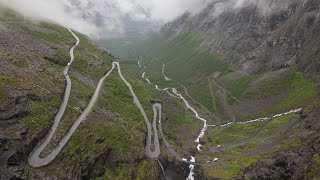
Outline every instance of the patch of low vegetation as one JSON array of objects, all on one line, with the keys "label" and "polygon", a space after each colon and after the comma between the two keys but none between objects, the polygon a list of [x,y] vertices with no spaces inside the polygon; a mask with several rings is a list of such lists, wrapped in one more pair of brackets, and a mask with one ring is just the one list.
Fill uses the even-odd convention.
[{"label": "patch of low vegetation", "polygon": [[[130,119],[134,119],[136,121],[144,121],[140,111],[133,102],[133,98],[128,88],[118,75],[115,69],[114,71],[106,80],[104,89],[102,91],[101,97],[98,101],[98,105],[102,107],[107,107],[108,109],[121,114],[125,117],[130,117]],[[131,78],[125,77],[129,82],[132,81],[135,86],[133,86],[135,92],[138,97],[140,102],[148,115],[151,120],[152,118],[152,105],[150,101],[153,100],[152,95],[143,88],[142,84],[138,85],[137,82],[133,82]]]},{"label": "patch of low vegetation", "polygon": [[207,81],[205,79],[203,82],[202,80],[199,84],[195,85],[189,85],[188,88],[189,92],[194,99],[195,99],[207,108],[208,110],[213,111],[212,106],[213,108],[212,96],[209,94],[211,94],[209,85]]},{"label": "patch of low vegetation", "polygon": [[219,98],[215,96],[216,97],[212,97],[213,99],[213,111],[217,114],[221,115],[223,112],[223,111],[220,99]]},{"label": "patch of low vegetation", "polygon": [[[116,171],[113,171],[107,168],[106,169],[104,175],[104,177],[100,179],[110,180],[114,180],[133,179],[142,180],[147,178],[148,171],[150,171],[149,166],[151,165],[148,160],[142,160],[142,161],[137,163],[133,165],[129,165],[124,163],[121,163],[117,164],[117,166]],[[136,167],[137,169],[137,170],[135,169]]]},{"label": "patch of low vegetation", "polygon": [[216,131],[220,131],[216,134],[217,133],[213,132],[211,138],[210,136],[211,142],[210,144],[215,145],[219,145],[232,142],[237,142],[237,140],[243,139],[255,134],[258,129],[265,123],[263,122],[258,122],[256,123],[240,124],[224,127],[218,127],[217,126]]},{"label": "patch of low vegetation", "polygon": [[138,180],[142,180],[145,179],[145,175],[148,170],[148,164],[149,164],[147,160],[143,160],[139,165],[139,166],[136,179]]},{"label": "patch of low vegetation", "polygon": [[227,161],[219,163],[215,166],[205,168],[204,170],[209,176],[210,177],[225,179],[234,179],[236,176],[240,171],[242,169],[249,166],[254,163],[257,162],[265,157],[265,155],[263,155],[257,154],[259,155],[255,155],[247,157],[236,158],[231,161]]},{"label": "patch of low vegetation", "polygon": [[[254,119],[268,116],[279,113],[288,111],[293,109],[302,108],[307,105],[312,103],[317,95],[317,88],[315,83],[311,80],[304,77],[303,73],[298,71],[294,69],[286,69],[285,71],[279,72],[281,74],[272,75],[273,73],[269,74],[251,75],[245,76],[228,84],[227,87],[228,103],[233,104],[238,99],[240,104],[245,102],[250,103],[256,103],[260,109],[254,113],[248,114],[243,112],[235,114],[236,119],[243,120]],[[267,104],[260,103],[266,99]]]},{"label": "patch of low vegetation", "polygon": [[[71,164],[84,158],[87,158],[96,154],[98,154],[112,147],[116,150],[116,154],[120,155],[128,153],[129,148],[131,148],[131,145],[138,146],[143,150],[143,146],[142,141],[130,139],[132,138],[128,138],[128,131],[127,131],[119,124],[115,125],[114,127],[108,126],[103,123],[84,123],[80,125],[80,126],[76,133],[75,133],[63,152],[63,153],[71,155],[75,153],[78,149],[83,149],[83,151],[71,160]],[[103,143],[96,143],[97,140],[103,138]],[[85,137],[81,135],[85,133]],[[136,151],[131,153],[137,153]],[[94,131],[91,130],[94,129]]]},{"label": "patch of low vegetation", "polygon": [[[260,122],[251,123],[243,124],[238,124],[230,126],[224,127],[217,127],[216,126],[215,131],[213,131],[210,137],[209,144],[211,146],[221,145],[227,143],[236,143],[244,139],[251,138],[255,139],[264,138],[272,135],[276,133],[282,125],[286,123],[294,116],[296,116],[296,114],[288,114],[290,115],[285,115],[281,117],[275,118],[271,120]],[[256,134],[259,128],[263,127],[263,129],[257,134]],[[285,128],[282,130],[285,130],[286,126]]]},{"label": "patch of low vegetation", "polygon": [[307,177],[311,179],[319,179],[320,177],[320,156],[319,154],[315,154],[312,159],[313,163],[313,165],[312,169],[308,172],[307,173]]},{"label": "patch of low vegetation", "polygon": [[30,115],[21,119],[21,122],[27,124],[29,128],[29,132],[28,136],[31,137],[34,133],[39,131],[48,126],[53,119],[54,119],[56,111],[55,110],[59,108],[60,102],[61,104],[60,99],[54,96],[51,101],[47,102],[39,101],[35,101],[31,103],[32,105],[32,111]]},{"label": "patch of low vegetation", "polygon": [[160,55],[165,53],[164,60],[168,65],[168,74],[173,76],[180,81],[184,81],[191,78],[197,74],[201,74],[202,77],[198,77],[202,79],[207,77],[215,71],[219,71],[223,74],[229,72],[228,66],[220,62],[221,58],[219,54],[213,54],[206,50],[202,48],[200,48],[200,44],[204,38],[206,38],[205,34],[193,33],[188,33],[177,36],[177,38],[162,46],[163,49]]},{"label": "patch of low vegetation", "polygon": [[[43,31],[32,29],[29,27],[35,26],[27,22],[21,23],[16,23],[12,22],[14,26],[29,34],[38,39],[40,39],[50,44],[55,51],[55,55],[52,57],[46,57],[46,59],[50,61],[58,64],[62,66],[66,65],[70,61],[69,52],[69,48],[75,44],[76,40],[68,30],[67,28],[55,24],[49,23],[38,23],[39,28],[43,28]],[[80,38],[80,44],[74,49],[75,59],[76,59],[73,63],[72,68],[78,69],[80,71],[86,72],[96,79],[99,79],[103,76],[107,69],[110,69],[111,65],[112,57],[107,54],[103,54],[99,48],[97,44],[93,43],[88,37],[79,33],[75,32],[75,34]],[[98,63],[96,66],[89,64],[92,62]]]},{"label": "patch of low vegetation", "polygon": [[229,104],[233,104],[235,102],[236,98],[239,98],[244,92],[247,89],[250,84],[251,83],[259,77],[259,75],[247,75],[237,80],[232,81],[228,87],[227,88],[229,93],[228,94],[228,102]]},{"label": "patch of low vegetation", "polygon": [[[31,114],[21,119],[21,122],[27,124],[29,127],[29,132],[28,136],[31,137],[33,133],[37,132],[41,130],[49,124],[54,117],[54,115],[60,104],[60,98],[51,93],[52,96],[46,101],[41,99],[37,100],[29,100],[31,107]],[[6,92],[5,87],[7,86],[13,89],[24,89],[29,90],[29,94],[39,95],[40,98],[43,94],[43,89],[40,89],[40,87],[34,86],[36,79],[29,79],[29,76],[23,77],[27,79],[13,78],[1,73],[0,76],[0,98],[1,102],[0,105],[8,105],[5,103],[9,103],[9,93]]]},{"label": "patch of low vegetation", "polygon": [[[189,114],[185,111],[177,112],[171,111],[173,110],[165,107],[163,107],[163,111],[164,111],[162,115],[163,115],[163,117],[167,118],[170,124],[176,126],[174,125],[178,126],[184,124],[191,124],[194,120],[194,116],[193,116]],[[183,108],[183,105],[181,104],[180,103],[181,107],[179,108]]]},{"label": "patch of low vegetation", "polygon": [[[1,81],[0,83],[0,107],[6,105],[9,101],[7,97],[7,95],[5,91],[5,83],[4,85]],[[0,76],[1,78],[1,74]]]},{"label": "patch of low vegetation", "polygon": [[264,98],[272,96],[275,96],[287,91],[292,85],[295,80],[295,72],[292,71],[294,70],[290,70],[290,71],[283,73],[280,75],[279,76],[270,78],[264,81],[263,82],[260,86],[259,88],[261,92],[261,96]]},{"label": "patch of low vegetation", "polygon": [[269,109],[270,112],[281,112],[287,110],[287,109],[300,108],[312,103],[317,95],[317,88],[316,84],[312,81],[305,78],[303,74],[300,72],[295,72],[292,79],[291,85],[289,86],[290,90],[290,92],[286,99],[285,99],[278,104],[274,106]]},{"label": "patch of low vegetation", "polygon": [[240,57],[240,53],[236,51],[233,50],[228,52],[228,56],[233,59],[238,59]]},{"label": "patch of low vegetation", "polygon": [[276,133],[276,132],[280,130],[282,131],[286,130],[287,127],[281,127],[281,126],[289,121],[293,117],[297,115],[295,114],[289,114],[284,116],[272,119],[270,123],[268,123],[258,136],[258,137],[262,137],[261,138],[270,136]]}]

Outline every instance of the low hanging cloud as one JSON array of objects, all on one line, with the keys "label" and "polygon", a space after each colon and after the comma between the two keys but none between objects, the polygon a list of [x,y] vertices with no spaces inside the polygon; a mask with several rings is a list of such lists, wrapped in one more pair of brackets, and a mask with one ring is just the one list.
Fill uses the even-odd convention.
[{"label": "low hanging cloud", "polygon": [[249,6],[256,6],[258,10],[261,14],[266,15],[285,9],[289,7],[290,3],[292,3],[295,1],[304,1],[302,0],[215,0],[211,2],[214,3],[214,4],[212,12],[212,17],[215,18],[219,16],[221,14],[226,11],[235,11],[242,8]]},{"label": "low hanging cloud", "polygon": [[181,15],[186,11],[197,12],[204,8],[210,0],[45,0],[0,0],[0,5],[13,9],[25,16],[30,17],[36,20],[49,20],[54,21],[64,26],[73,28],[92,37],[104,37],[121,35],[125,33],[125,21],[145,21],[163,23],[170,21]]},{"label": "low hanging cloud", "polygon": [[95,38],[104,37],[113,37],[125,34],[126,28],[126,24],[128,21],[139,22],[150,22],[165,23],[173,20],[187,11],[191,12],[191,14],[195,14],[199,12],[210,3],[219,1],[219,2],[215,9],[215,14],[217,14],[231,8],[237,8],[245,6],[249,4],[256,4],[262,7],[267,6],[273,6],[272,2],[276,1],[279,2],[285,2],[290,0],[44,0],[0,0],[0,6],[4,6],[13,9],[25,16],[38,20],[49,20],[54,21],[64,26],[72,28]]}]

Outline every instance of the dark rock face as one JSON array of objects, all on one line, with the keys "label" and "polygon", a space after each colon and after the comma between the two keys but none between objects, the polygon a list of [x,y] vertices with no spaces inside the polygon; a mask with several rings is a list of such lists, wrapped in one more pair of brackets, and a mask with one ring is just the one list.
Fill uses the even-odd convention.
[{"label": "dark rock face", "polygon": [[242,170],[240,174],[240,179],[248,179],[246,178],[253,179],[304,179],[307,169],[313,169],[313,163],[312,159],[315,154],[319,154],[319,150],[317,147],[320,142],[320,137],[316,138],[313,138],[305,140],[308,141],[308,146],[296,149],[290,150],[291,151],[281,153],[274,156],[269,159],[263,161],[252,165],[249,167]]},{"label": "dark rock face", "polygon": [[102,61],[98,60],[93,60],[89,62],[89,66],[92,67],[98,68],[102,67],[103,63],[102,65]]},{"label": "dark rock face", "polygon": [[[319,169],[317,166],[319,159],[320,151],[319,147],[320,143],[320,124],[319,117],[320,113],[319,108],[319,104],[315,108],[316,110],[310,113],[306,118],[303,127],[313,133],[300,134],[296,135],[298,140],[299,138],[302,143],[302,146],[278,153],[263,161],[253,164],[248,167],[243,169],[239,174],[238,179],[292,179],[296,180],[301,179],[309,179],[308,174],[313,171],[317,171],[316,172],[317,177],[310,177],[311,179],[315,178],[315,179],[319,178]],[[304,117],[304,115],[301,116]]]},{"label": "dark rock face", "polygon": [[104,164],[106,164],[108,159],[110,159],[110,153],[111,149],[108,149],[103,153],[96,156],[89,160],[87,164],[81,169],[81,174],[83,179],[87,179],[94,178],[103,177],[104,172],[105,174]]},{"label": "dark rock face", "polygon": [[[166,25],[162,31],[184,32],[195,31],[204,33],[208,35],[207,39],[203,41],[201,46],[208,49],[212,52],[222,54],[226,63],[234,64],[243,70],[250,73],[267,70],[275,70],[287,67],[291,64],[296,63],[302,71],[309,73],[316,76],[319,74],[320,65],[318,59],[320,58],[319,54],[320,40],[318,35],[320,31],[319,7],[320,2],[315,0],[310,0],[304,1],[300,0],[286,1],[274,1],[268,0],[266,3],[270,2],[269,7],[280,7],[266,13],[265,10],[259,7],[259,3],[255,4],[250,4],[242,8],[229,8],[231,0],[223,2],[217,1],[210,5],[198,15],[194,16],[187,14],[173,22]],[[266,69],[257,66],[262,63]],[[219,9],[223,9],[221,13],[217,14]]]},{"label": "dark rock face", "polygon": [[[0,113],[0,125],[1,123],[0,132],[0,170],[1,178],[7,179],[8,178],[20,177],[24,170],[20,165],[21,161],[22,162],[26,163],[29,155],[35,146],[48,132],[50,128],[45,128],[35,136],[28,141],[27,138],[28,130],[28,126],[19,122],[20,119],[24,117],[29,115],[32,111],[30,103],[32,101],[42,101],[42,98],[34,94],[27,94],[23,95],[23,92],[18,92],[11,89],[12,101],[6,106],[1,108]],[[47,97],[43,99],[47,99],[51,97]]]},{"label": "dark rock face", "polygon": [[160,160],[163,166],[166,176],[166,180],[183,180],[187,177],[188,177],[189,172],[189,168],[188,164],[180,162],[181,161],[170,160],[166,157],[162,157],[161,160]]},{"label": "dark rock face", "polygon": [[[182,33],[191,32],[201,33],[207,35],[206,39],[202,42],[201,47],[222,55],[225,63],[229,65],[232,64],[234,69],[253,74],[264,72],[274,71],[291,67],[297,67],[299,70],[312,77],[317,81],[319,87],[320,77],[320,33],[320,1],[316,0],[303,0],[281,1],[266,0],[259,2],[274,3],[280,8],[265,13],[259,6],[259,4],[251,4],[241,8],[225,8],[220,13],[216,13],[219,8],[228,6],[228,2],[232,2],[232,0],[225,1],[216,1],[210,5],[200,13],[194,16],[186,14],[179,18],[175,21],[166,25],[162,30],[165,33],[175,36]],[[314,157],[319,154],[319,133],[319,111],[312,117],[305,120],[305,128],[312,133],[306,136],[301,134],[289,138],[296,139],[300,139],[304,146],[276,154],[266,160],[254,164],[242,170],[238,178],[241,179],[307,179],[306,173],[315,166]]]},{"label": "dark rock face", "polygon": [[28,98],[25,96],[20,96],[16,98],[12,104],[12,106],[2,108],[4,109],[0,111],[0,120],[5,121],[11,120],[19,118],[26,116],[30,113],[31,109],[30,106],[28,102]]}]

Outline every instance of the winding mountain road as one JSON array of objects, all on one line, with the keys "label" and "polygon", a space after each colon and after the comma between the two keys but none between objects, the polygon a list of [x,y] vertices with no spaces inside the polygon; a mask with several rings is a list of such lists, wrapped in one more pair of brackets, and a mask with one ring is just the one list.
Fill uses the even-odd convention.
[{"label": "winding mountain road", "polygon": [[163,132],[162,127],[161,119],[162,117],[161,112],[162,114],[162,108],[161,104],[156,104],[155,103],[154,108],[158,108],[159,112],[159,121],[158,128],[162,137],[162,139],[165,145],[171,154],[175,157],[176,157],[177,160],[181,160],[182,159],[178,154],[176,151],[170,144],[166,139]]},{"label": "winding mountain road", "polygon": [[291,119],[287,122],[279,126],[277,131],[271,135],[267,136],[263,136],[258,138],[254,138],[256,137],[261,133],[269,122],[271,122],[272,119],[271,119],[265,123],[258,129],[256,133],[248,137],[234,141],[234,142],[227,143],[222,145],[221,144],[219,148],[215,147],[212,147],[209,152],[216,153],[220,151],[223,151],[241,146],[254,142],[263,142],[273,138],[279,135],[281,135],[281,133],[286,131],[288,127],[290,127],[292,123],[292,118],[289,118]]},{"label": "winding mountain road", "polygon": [[[301,123],[301,118],[296,117],[292,117],[290,121],[289,123],[288,121],[288,125],[284,131],[283,134],[280,134],[280,137],[271,142],[268,143],[260,146],[252,150],[239,154],[235,155],[231,155],[231,156],[219,159],[219,163],[220,162],[227,161],[237,158],[245,157],[250,156],[261,153],[279,144],[286,138],[289,136],[290,131],[292,131],[294,127],[295,126],[300,123]],[[214,161],[216,162],[212,162],[205,164],[202,165],[204,166],[209,166],[214,164],[218,162],[218,161]]]},{"label": "winding mountain road", "polygon": [[53,160],[57,155],[60,151],[52,151],[52,153],[45,158],[40,158],[41,153],[48,144],[53,136],[58,127],[61,120],[64,114],[69,101],[71,90],[71,80],[68,74],[69,69],[74,59],[74,50],[75,48],[80,42],[79,38],[68,28],[71,34],[75,37],[76,41],[75,45],[70,49],[70,61],[65,68],[63,72],[64,75],[66,80],[66,85],[64,97],[57,114],[56,114],[53,126],[52,127],[50,132],[40,144],[33,151],[29,157],[29,164],[34,167],[39,167],[47,164]]},{"label": "winding mountain road", "polygon": [[[62,139],[58,144],[58,146],[52,150],[50,154],[45,157],[41,157],[41,154],[51,140],[58,127],[60,122],[66,111],[71,93],[72,83],[70,78],[68,72],[74,60],[74,49],[80,44],[80,39],[69,29],[68,29],[77,41],[70,49],[70,61],[64,69],[63,74],[66,80],[66,86],[63,100],[57,113],[54,120],[54,123],[49,133],[35,148],[30,155],[28,160],[30,165],[34,167],[40,167],[46,165],[54,160],[68,142],[78,127],[87,117],[93,108],[98,98],[104,82],[107,77],[112,73],[115,67],[117,67],[118,74],[129,90],[133,98],[133,101],[140,111],[143,117],[147,127],[147,133],[145,151],[146,156],[152,159],[157,159],[160,155],[160,145],[158,135],[158,129],[162,136],[164,144],[175,157],[180,160],[190,164],[190,171],[188,179],[193,179],[193,172],[195,165],[204,165],[194,162],[197,160],[192,155],[190,161],[180,157],[178,154],[166,140],[163,133],[161,124],[162,114],[162,107],[161,103],[154,103],[152,107],[153,111],[153,120],[151,124],[146,113],[134,91],[130,83],[123,76],[119,62],[112,62],[112,67],[100,80],[88,105]],[[171,96],[183,100],[187,108],[191,110],[194,113],[195,117],[203,122],[203,126],[196,140],[197,144],[197,149],[201,152],[201,147],[200,140],[204,135],[208,127],[206,119],[200,117],[198,113],[180,93],[174,88],[168,87],[164,89],[160,89],[157,85],[153,84],[145,77],[145,73],[141,76],[150,84],[154,85],[156,89],[166,91]],[[262,146],[243,155],[251,155],[262,151],[275,145],[280,142],[284,137],[283,135],[280,139],[264,146]],[[230,122],[226,124],[220,125],[220,127],[224,127],[235,124],[244,124],[268,120],[268,118],[261,118],[252,120],[245,122]],[[274,115],[273,118],[300,111],[301,109],[296,110],[292,110],[286,113]],[[289,130],[297,123],[299,123],[299,119],[290,124],[290,128],[284,133],[286,135]],[[193,99],[188,93],[185,87],[181,83],[175,82],[183,87],[187,95]],[[166,80],[173,80],[165,75],[163,64],[163,66],[162,72]],[[141,69],[142,66],[140,60],[138,64]],[[160,161],[158,161],[163,171],[164,171]],[[232,145],[224,148],[229,148],[236,145]],[[152,133],[153,135],[153,144],[152,141]],[[154,148],[151,150],[152,144]],[[207,165],[211,164],[214,162],[206,164]],[[215,125],[208,125],[214,127]],[[218,160],[216,157],[214,161]],[[156,127],[158,122],[158,128]],[[227,160],[226,158],[221,160]],[[149,65],[153,62],[151,61]]]},{"label": "winding mountain road", "polygon": [[[195,115],[196,118],[204,122],[204,125],[199,135],[196,140],[197,144],[198,142],[197,150],[201,152],[201,147],[200,140],[204,135],[204,133],[207,129],[207,127],[220,127],[220,131],[225,128],[233,125],[240,124],[245,124],[249,123],[262,122],[266,121],[265,125],[273,118],[281,117],[281,116],[293,113],[299,112],[303,109],[297,109],[288,111],[288,112],[277,114],[271,117],[267,117],[250,120],[243,122],[236,122],[234,117],[232,121],[224,124],[220,124],[219,118],[215,118],[218,120],[218,125],[208,125],[206,119],[200,117],[198,113],[188,102],[182,95],[178,93],[177,89],[171,87],[167,87],[163,89],[159,88],[157,84],[152,83],[149,79],[145,77],[145,72],[143,72],[141,77],[145,79],[149,84],[155,86],[156,89],[160,91],[165,91],[171,96],[177,99],[183,100],[187,108],[191,110]],[[230,158],[223,158],[221,159],[215,158],[209,161],[195,163],[195,157],[191,156],[190,162],[185,158],[180,159],[180,157],[178,154],[166,140],[163,134],[161,124],[161,117],[158,127],[163,138],[163,141],[170,153],[178,159],[190,164],[189,168],[190,172],[187,179],[194,179],[193,174],[194,176],[194,165],[206,166],[214,164],[214,163],[231,159],[236,157],[231,156]],[[245,142],[237,143],[232,143],[229,145],[217,145],[218,149],[212,148],[211,151],[221,151],[246,144],[252,141],[251,139],[259,134],[265,126],[261,126],[255,134],[248,138],[243,140]],[[274,142],[243,154],[244,156],[253,154],[261,152],[266,149],[278,144]],[[162,69],[161,71],[163,76],[166,81],[173,81],[179,85],[184,88],[186,94],[193,100],[187,91],[186,87],[170,78],[165,73],[165,64],[162,63]],[[292,122],[290,121],[282,126],[278,131],[278,132],[271,136],[270,137],[260,138],[257,141],[264,139],[268,139],[277,135],[284,131],[287,126]],[[141,60],[138,62],[138,66],[142,69]],[[157,58],[156,60],[160,62]],[[151,62],[152,64],[153,58]]]},{"label": "winding mountain road", "polygon": [[[118,68],[118,73],[121,78],[125,83],[129,89],[131,94],[133,97],[135,105],[138,107],[141,113],[144,118],[145,122],[147,126],[147,132],[148,132],[147,136],[147,140],[146,144],[145,153],[149,158],[158,158],[160,154],[160,148],[158,136],[156,126],[156,120],[157,114],[156,107],[160,105],[161,107],[161,104],[155,105],[153,107],[154,116],[153,117],[153,124],[152,128],[150,122],[144,110],[131,85],[124,77],[122,74],[119,63],[117,62],[113,62],[113,64],[116,64]],[[155,150],[153,151],[151,151],[151,132],[153,128],[154,132],[154,144]]]},{"label": "winding mountain road", "polygon": [[[54,123],[49,133],[35,148],[31,153],[28,160],[29,164],[34,167],[40,167],[46,165],[54,160],[68,142],[73,134],[81,123],[84,121],[94,106],[97,99],[100,93],[103,83],[117,65],[118,73],[121,78],[125,83],[129,89],[132,96],[134,102],[139,109],[144,118],[145,122],[147,126],[147,140],[145,150],[145,154],[150,158],[158,158],[160,154],[160,149],[158,136],[157,131],[157,118],[158,114],[157,109],[159,112],[159,119],[161,118],[161,104],[157,103],[153,105],[153,122],[152,126],[139,100],[134,92],[132,87],[130,83],[125,79],[121,71],[120,64],[117,62],[113,62],[111,68],[100,80],[90,101],[87,107],[76,121],[68,131],[68,132],[61,140],[56,148],[52,150],[50,154],[43,158],[39,157],[47,145],[48,145],[57,129],[62,118],[65,113],[69,100],[71,91],[72,83],[70,78],[68,74],[68,71],[74,60],[74,49],[80,42],[79,38],[69,29],[68,29],[73,36],[75,37],[76,41],[75,45],[70,49],[70,61],[65,68],[63,72],[66,79],[66,87],[65,91],[64,98],[58,112],[55,117]],[[152,128],[154,131],[154,151],[151,151],[151,134]],[[159,120],[159,124],[162,121]]]}]

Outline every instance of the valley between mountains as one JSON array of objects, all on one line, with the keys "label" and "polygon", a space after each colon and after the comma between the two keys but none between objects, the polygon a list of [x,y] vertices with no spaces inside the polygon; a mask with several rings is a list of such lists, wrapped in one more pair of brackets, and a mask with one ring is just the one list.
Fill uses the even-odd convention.
[{"label": "valley between mountains", "polygon": [[116,40],[101,40],[96,43],[81,33],[51,22],[34,22],[9,9],[0,7],[0,179],[191,179],[320,179],[320,143],[319,58],[320,2],[313,0],[294,0],[286,7],[267,13],[261,13],[258,6],[252,5],[212,16],[221,1],[214,1],[198,15],[186,14],[162,27],[161,31],[152,33],[145,39],[119,46]]}]

